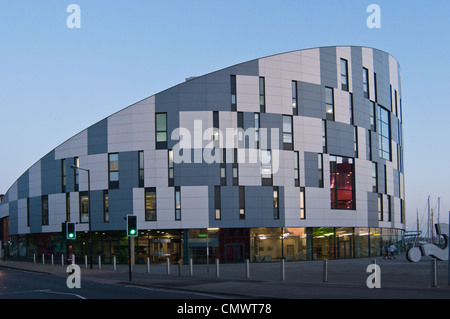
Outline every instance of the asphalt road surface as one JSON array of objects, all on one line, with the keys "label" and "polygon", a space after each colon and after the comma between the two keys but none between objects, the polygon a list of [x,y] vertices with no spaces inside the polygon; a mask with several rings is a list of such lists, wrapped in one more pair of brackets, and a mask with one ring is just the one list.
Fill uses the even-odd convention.
[{"label": "asphalt road surface", "polygon": [[67,277],[57,276],[20,270],[4,268],[0,268],[0,299],[135,299],[201,299],[218,298],[211,295],[187,292],[167,291],[161,289],[157,289],[133,286],[128,286],[125,284],[107,284],[86,280],[82,280],[80,288],[68,288],[66,283]]}]

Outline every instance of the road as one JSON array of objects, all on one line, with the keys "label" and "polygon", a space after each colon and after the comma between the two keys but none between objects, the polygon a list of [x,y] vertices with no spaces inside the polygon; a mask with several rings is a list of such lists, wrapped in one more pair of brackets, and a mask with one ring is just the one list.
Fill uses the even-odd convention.
[{"label": "road", "polygon": [[83,280],[81,284],[81,288],[68,288],[66,282],[67,278],[53,275],[6,268],[0,268],[0,299],[135,299],[211,299],[218,298],[209,294],[193,293],[189,292],[165,291],[167,290],[133,286],[129,286],[125,284],[110,284],[91,281],[87,280]]}]

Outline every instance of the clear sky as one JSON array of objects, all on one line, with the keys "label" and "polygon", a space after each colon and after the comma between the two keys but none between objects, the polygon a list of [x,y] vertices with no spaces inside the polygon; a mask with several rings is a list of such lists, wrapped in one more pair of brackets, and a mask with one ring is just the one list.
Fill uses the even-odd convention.
[{"label": "clear sky", "polygon": [[[39,159],[64,141],[98,121],[127,106],[181,82],[190,76],[201,75],[248,60],[293,50],[330,45],[356,45],[374,47],[392,54],[401,64],[402,76],[407,224],[410,230],[415,227],[417,210],[421,221],[425,223],[427,196],[431,196],[431,207],[437,211],[437,197],[441,199],[441,221],[447,222],[450,208],[450,144],[449,140],[450,94],[450,0],[421,1],[379,0],[280,0],[176,0],[137,0],[129,1],[107,0],[0,0],[0,193],[5,193],[18,177]],[[69,29],[65,21],[72,13],[65,10],[72,3],[80,6],[81,29]],[[381,28],[368,28],[366,21],[370,14],[365,10],[372,3],[380,6]]]}]

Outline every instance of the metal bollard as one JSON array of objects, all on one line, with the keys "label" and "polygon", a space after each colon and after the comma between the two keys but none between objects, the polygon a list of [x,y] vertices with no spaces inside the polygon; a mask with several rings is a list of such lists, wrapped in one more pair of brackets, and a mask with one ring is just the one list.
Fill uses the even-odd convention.
[{"label": "metal bollard", "polygon": [[150,260],[148,256],[147,258],[147,262],[146,260],[147,268],[147,274],[150,274]]},{"label": "metal bollard", "polygon": [[63,268],[64,266],[64,256],[62,253],[61,258],[61,264]]},{"label": "metal bollard", "polygon": [[325,259],[323,265],[323,282],[328,282],[328,261],[329,260]]},{"label": "metal bollard", "polygon": [[113,256],[113,269],[115,272],[117,268],[116,265],[116,256]]},{"label": "metal bollard", "polygon": [[53,267],[54,263],[54,256],[55,255],[51,254],[51,264]]},{"label": "metal bollard", "polygon": [[33,263],[36,264],[36,256],[37,255],[33,254]]},{"label": "metal bollard", "polygon": [[190,268],[189,274],[190,272],[190,277],[193,277],[193,262],[192,258],[190,258],[189,263],[189,270]]},{"label": "metal bollard", "polygon": [[249,279],[250,277],[250,270],[249,263],[249,259],[246,259],[245,263],[246,265],[246,279]]},{"label": "metal bollard", "polygon": [[216,277],[219,278],[220,276],[219,263],[219,259],[216,259]]},{"label": "metal bollard", "polygon": [[43,253],[42,256],[42,264],[45,264],[45,257]]},{"label": "metal bollard", "polygon": [[100,271],[101,268],[101,256],[98,256],[98,267]]},{"label": "metal bollard", "polygon": [[285,260],[283,257],[280,261],[281,267],[281,280],[284,281],[285,281]]},{"label": "metal bollard", "polygon": [[431,263],[431,287],[438,287],[437,267],[437,259],[433,258],[433,259]]},{"label": "metal bollard", "polygon": [[166,260],[167,271],[167,275],[170,275],[170,264],[169,257],[167,257]]},{"label": "metal bollard", "polygon": [[85,255],[85,268],[88,268],[88,264],[87,255]]}]

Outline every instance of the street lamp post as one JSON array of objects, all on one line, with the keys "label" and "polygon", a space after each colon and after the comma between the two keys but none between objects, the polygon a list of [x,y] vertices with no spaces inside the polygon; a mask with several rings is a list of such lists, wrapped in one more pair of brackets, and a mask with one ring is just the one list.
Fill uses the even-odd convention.
[{"label": "street lamp post", "polygon": [[90,265],[90,269],[94,268],[93,267],[92,254],[92,246],[91,227],[91,205],[90,200],[91,202],[90,183],[90,170],[88,169],[81,168],[74,165],[69,166],[76,171],[76,169],[86,171],[88,176],[88,215],[89,235],[89,253]]}]

